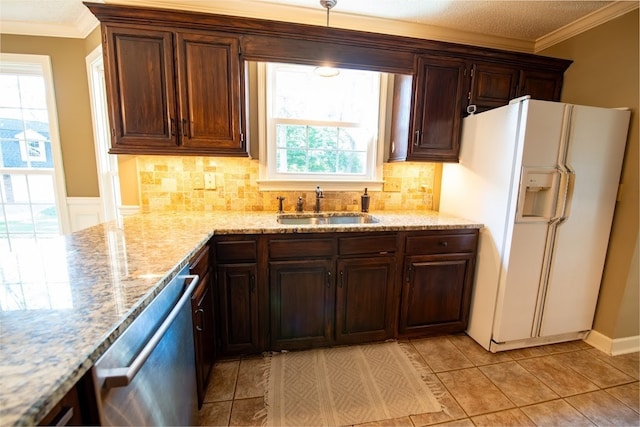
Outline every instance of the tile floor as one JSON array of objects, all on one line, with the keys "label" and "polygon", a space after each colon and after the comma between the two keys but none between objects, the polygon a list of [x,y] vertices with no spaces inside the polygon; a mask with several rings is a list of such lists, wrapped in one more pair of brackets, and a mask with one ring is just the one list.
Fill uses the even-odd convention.
[{"label": "tile floor", "polygon": [[[640,426],[639,353],[611,357],[581,341],[557,344],[493,354],[486,351],[466,335],[453,335],[400,342],[406,349],[413,353],[429,383],[438,385],[443,412],[423,414],[365,424],[367,426],[416,426],[439,425],[462,426],[594,426]],[[200,415],[200,425],[239,426],[260,425],[264,414],[261,357],[217,362]]]}]

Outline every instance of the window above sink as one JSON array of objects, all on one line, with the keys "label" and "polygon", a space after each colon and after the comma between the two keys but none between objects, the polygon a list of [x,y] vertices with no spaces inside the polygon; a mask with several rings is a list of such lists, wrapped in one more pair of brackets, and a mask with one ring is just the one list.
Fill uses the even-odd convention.
[{"label": "window above sink", "polygon": [[373,190],[382,188],[383,137],[385,120],[388,76],[383,73],[368,71],[341,69],[336,77],[324,77],[315,73],[316,67],[290,64],[258,63],[260,167],[260,190],[301,190],[319,184],[330,190],[359,190],[365,185]]}]

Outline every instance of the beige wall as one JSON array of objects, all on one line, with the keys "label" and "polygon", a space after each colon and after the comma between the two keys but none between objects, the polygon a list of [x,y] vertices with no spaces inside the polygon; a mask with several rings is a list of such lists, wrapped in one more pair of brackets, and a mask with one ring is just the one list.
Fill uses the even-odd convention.
[{"label": "beige wall", "polygon": [[60,137],[66,184],[67,197],[95,197],[99,196],[88,86],[85,58],[100,42],[99,31],[95,31],[85,39],[28,36],[0,34],[0,48],[3,53],[13,53],[47,55],[51,58],[52,70],[57,108]]},{"label": "beige wall", "polygon": [[638,132],[639,94],[639,14],[636,10],[540,52],[544,55],[566,58],[575,61],[566,72],[562,98],[565,102],[606,107],[628,107],[633,109],[621,181],[623,185],[621,200],[617,203],[607,257],[594,325],[595,330],[612,339],[636,336],[640,335],[639,307],[638,250],[639,226],[639,136]]}]

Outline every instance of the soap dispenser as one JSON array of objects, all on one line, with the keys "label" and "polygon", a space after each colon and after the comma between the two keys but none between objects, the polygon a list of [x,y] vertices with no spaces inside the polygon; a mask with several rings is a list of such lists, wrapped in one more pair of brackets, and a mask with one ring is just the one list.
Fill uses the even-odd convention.
[{"label": "soap dispenser", "polygon": [[361,197],[361,211],[364,212],[368,212],[369,210],[370,197],[367,192],[367,188],[365,188],[364,193]]}]

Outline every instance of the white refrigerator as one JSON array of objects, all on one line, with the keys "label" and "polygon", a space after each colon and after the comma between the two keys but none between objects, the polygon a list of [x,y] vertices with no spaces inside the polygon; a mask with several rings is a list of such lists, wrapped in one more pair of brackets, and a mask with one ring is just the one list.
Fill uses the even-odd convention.
[{"label": "white refrigerator", "polygon": [[443,169],[440,211],[485,224],[480,233],[478,258],[467,334],[489,351],[499,351],[583,338],[592,326],[616,200],[629,123],[630,112],[623,109],[610,109],[535,100],[525,97],[512,100],[509,105],[467,117],[463,121],[461,148],[458,164],[445,164]]}]

